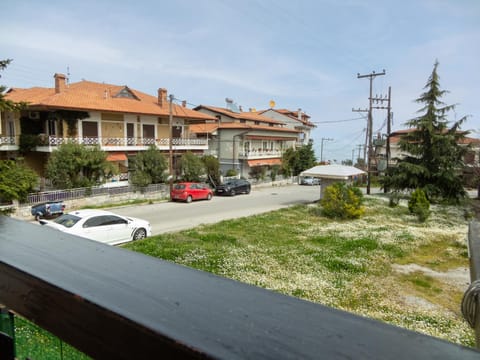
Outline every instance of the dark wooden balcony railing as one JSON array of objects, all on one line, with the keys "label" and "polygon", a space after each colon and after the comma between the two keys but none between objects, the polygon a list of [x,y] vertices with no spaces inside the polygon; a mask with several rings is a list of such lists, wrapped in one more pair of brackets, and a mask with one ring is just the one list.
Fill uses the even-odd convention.
[{"label": "dark wooden balcony railing", "polygon": [[191,358],[226,359],[480,359],[480,353],[475,350],[376,321],[234,281],[115,247],[76,237],[34,224],[6,217],[0,217],[0,302],[11,309],[96,359]]}]

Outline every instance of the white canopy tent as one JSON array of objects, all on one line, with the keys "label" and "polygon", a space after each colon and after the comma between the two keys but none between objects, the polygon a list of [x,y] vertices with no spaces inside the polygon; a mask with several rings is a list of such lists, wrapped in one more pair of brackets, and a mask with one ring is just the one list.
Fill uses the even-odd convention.
[{"label": "white canopy tent", "polygon": [[366,172],[352,166],[336,165],[319,165],[306,170],[299,174],[303,177],[308,176],[319,178],[321,181],[320,198],[323,198],[324,189],[329,185],[335,182],[342,181],[347,182],[353,180],[354,177],[360,175],[365,174]]}]

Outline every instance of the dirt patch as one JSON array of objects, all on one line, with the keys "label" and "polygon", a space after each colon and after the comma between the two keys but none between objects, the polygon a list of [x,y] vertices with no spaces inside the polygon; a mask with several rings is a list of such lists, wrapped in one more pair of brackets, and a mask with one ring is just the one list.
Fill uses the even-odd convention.
[{"label": "dirt patch", "polygon": [[[445,284],[454,292],[458,291],[464,294],[470,283],[470,276],[469,269],[465,267],[461,267],[442,272],[436,271],[426,267],[414,264],[401,265],[395,264],[391,267],[398,273],[407,275],[420,272],[426,276],[433,278]],[[412,293],[405,293],[407,294],[400,295],[406,305],[427,311],[441,311],[443,306],[437,303],[433,303],[423,297],[415,295]]]},{"label": "dirt patch", "polygon": [[451,269],[446,272],[441,272],[435,271],[427,267],[422,266],[415,264],[411,264],[403,265],[393,264],[393,269],[398,272],[402,274],[409,274],[415,272],[421,272],[428,276],[439,280],[455,287],[464,292],[470,283],[470,273],[468,267],[460,267],[455,269]]}]

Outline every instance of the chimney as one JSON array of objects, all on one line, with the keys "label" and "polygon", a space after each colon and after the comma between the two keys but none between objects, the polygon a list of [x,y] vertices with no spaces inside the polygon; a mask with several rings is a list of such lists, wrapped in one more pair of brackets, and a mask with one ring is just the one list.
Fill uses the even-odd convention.
[{"label": "chimney", "polygon": [[182,102],[182,107],[186,108],[187,102],[188,101],[184,100]]},{"label": "chimney", "polygon": [[300,107],[298,110],[298,114],[297,115],[299,120],[302,120],[302,112]]},{"label": "chimney", "polygon": [[161,108],[162,107],[166,106],[167,102],[167,89],[163,88],[159,88],[158,91],[158,104]]},{"label": "chimney", "polygon": [[66,75],[58,73],[55,73],[54,77],[55,79],[55,93],[59,93],[65,90],[66,88]]}]

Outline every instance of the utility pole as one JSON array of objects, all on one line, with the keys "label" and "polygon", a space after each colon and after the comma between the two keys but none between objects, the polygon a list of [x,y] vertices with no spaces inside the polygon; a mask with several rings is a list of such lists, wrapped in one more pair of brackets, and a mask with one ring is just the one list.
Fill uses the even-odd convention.
[{"label": "utility pole", "polygon": [[389,86],[388,94],[387,117],[387,129],[386,150],[386,156],[387,170],[389,166],[390,156],[390,143],[391,123],[392,119],[391,118],[391,87]]},{"label": "utility pole", "polygon": [[[387,110],[387,128],[386,151],[385,155],[386,159],[386,169],[387,171],[390,157],[390,143],[391,121],[391,86],[388,90],[388,94],[384,98],[381,94],[380,98],[377,94],[372,100],[377,104],[380,103],[380,106],[373,106],[372,109],[382,109]],[[385,187],[383,192],[387,193],[388,189]],[[387,106],[383,106],[383,104],[386,100]]]},{"label": "utility pole", "polygon": [[[365,150],[365,146],[363,144],[359,144],[358,146],[357,144],[358,150],[357,162],[361,157],[360,156],[362,150],[362,146]],[[364,159],[365,161],[365,158]]]},{"label": "utility pole", "polygon": [[368,146],[367,167],[367,194],[370,194],[371,178],[371,161],[373,148],[372,135],[373,122],[372,113],[372,86],[373,80],[376,76],[385,75],[385,69],[380,73],[376,73],[373,71],[369,74],[363,75],[357,74],[357,78],[369,78],[370,82],[369,99],[368,124],[367,128],[368,140]]},{"label": "utility pole", "polygon": [[321,154],[320,161],[322,164],[323,160],[323,150],[324,144],[323,146],[324,141],[333,141],[333,139],[329,138],[322,138],[321,141]]},{"label": "utility pole", "polygon": [[[369,136],[368,117],[367,120],[367,129],[365,139],[365,143],[363,156],[364,164],[366,164],[366,151],[368,143]],[[352,112],[369,112],[369,110],[367,109],[363,109],[357,108],[359,109],[353,109],[352,107]],[[360,158],[360,153],[358,158],[359,160]]]},{"label": "utility pole", "polygon": [[173,113],[172,104],[174,99],[174,95],[170,93],[169,98],[169,175],[170,179],[169,182],[170,188],[170,192],[172,191],[173,185],[173,138],[172,140],[173,134]]}]

